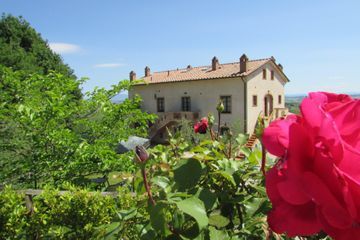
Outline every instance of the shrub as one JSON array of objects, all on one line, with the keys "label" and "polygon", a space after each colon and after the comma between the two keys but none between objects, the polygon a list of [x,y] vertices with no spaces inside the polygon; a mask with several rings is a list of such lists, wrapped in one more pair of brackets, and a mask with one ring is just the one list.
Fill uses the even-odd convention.
[{"label": "shrub", "polygon": [[111,223],[116,215],[117,206],[116,200],[109,196],[101,196],[100,193],[91,194],[86,190],[72,188],[69,192],[60,195],[58,190],[48,189],[41,194],[33,198],[33,213],[26,208],[24,200],[24,194],[16,192],[7,186],[4,191],[0,193],[0,227],[2,231],[0,233],[0,239],[10,239],[14,238],[19,239],[95,239],[101,237],[102,232],[97,230],[100,225]]}]

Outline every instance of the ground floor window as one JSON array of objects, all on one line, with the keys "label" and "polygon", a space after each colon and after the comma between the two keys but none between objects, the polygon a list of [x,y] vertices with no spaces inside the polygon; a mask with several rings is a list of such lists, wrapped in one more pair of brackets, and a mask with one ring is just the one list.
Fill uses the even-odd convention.
[{"label": "ground floor window", "polygon": [[181,106],[182,111],[191,111],[191,99],[188,95],[187,97],[182,97]]},{"label": "ground floor window", "polygon": [[157,98],[157,112],[164,112],[165,108],[164,103],[165,105],[164,100],[164,99],[162,96],[161,98]]},{"label": "ground floor window", "polygon": [[221,100],[224,106],[224,111],[221,113],[231,113],[231,96],[220,96],[220,100]]}]

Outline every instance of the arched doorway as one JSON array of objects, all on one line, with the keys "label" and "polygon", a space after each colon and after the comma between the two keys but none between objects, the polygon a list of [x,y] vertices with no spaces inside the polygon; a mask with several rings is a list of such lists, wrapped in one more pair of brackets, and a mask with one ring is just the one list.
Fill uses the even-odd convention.
[{"label": "arched doorway", "polygon": [[268,116],[272,113],[273,109],[273,98],[271,94],[267,94],[266,96],[265,94],[264,101],[264,110],[265,116]]}]

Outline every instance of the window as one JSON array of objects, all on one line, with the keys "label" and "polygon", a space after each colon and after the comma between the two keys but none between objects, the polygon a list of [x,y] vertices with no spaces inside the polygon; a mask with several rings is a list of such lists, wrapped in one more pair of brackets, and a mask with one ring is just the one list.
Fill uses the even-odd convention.
[{"label": "window", "polygon": [[263,69],[262,71],[263,79],[266,79],[267,77],[266,69]]},{"label": "window", "polygon": [[282,96],[280,95],[278,95],[278,104],[281,104],[282,102]]},{"label": "window", "polygon": [[220,99],[223,103],[224,107],[224,111],[221,113],[231,113],[231,96],[220,96]]},{"label": "window", "polygon": [[274,71],[272,69],[271,74],[271,80],[274,80]]},{"label": "window", "polygon": [[165,107],[164,106],[164,99],[162,96],[161,98],[157,98],[157,111],[160,112],[164,112]]},{"label": "window", "polygon": [[182,111],[191,111],[191,101],[190,97],[182,97],[181,106]]},{"label": "window", "polygon": [[253,106],[256,107],[257,105],[257,95],[253,95]]}]

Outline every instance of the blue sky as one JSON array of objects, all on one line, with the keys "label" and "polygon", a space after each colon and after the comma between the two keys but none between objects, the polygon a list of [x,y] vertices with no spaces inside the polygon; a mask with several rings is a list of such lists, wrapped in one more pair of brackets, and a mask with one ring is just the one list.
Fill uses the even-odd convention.
[{"label": "blue sky", "polygon": [[305,93],[309,91],[360,92],[360,13],[360,1],[335,1],[330,0],[304,1],[270,1],[260,0],[194,1],[186,0],[176,1],[154,0],[150,1],[92,0],[64,0],[60,1],[38,0],[0,0],[0,12],[23,16],[62,56],[65,62],[73,68],[78,77],[89,77],[90,79],[83,87],[85,91],[90,90],[96,86],[108,87],[127,77],[131,70],[135,70],[138,76],[142,76],[146,65],[150,66],[151,71],[156,71],[186,67],[189,63],[193,66],[210,64],[212,56],[217,56],[222,63],[237,61],[244,52],[252,59],[274,56],[284,67],[284,71],[291,81],[286,87],[286,94]]}]

